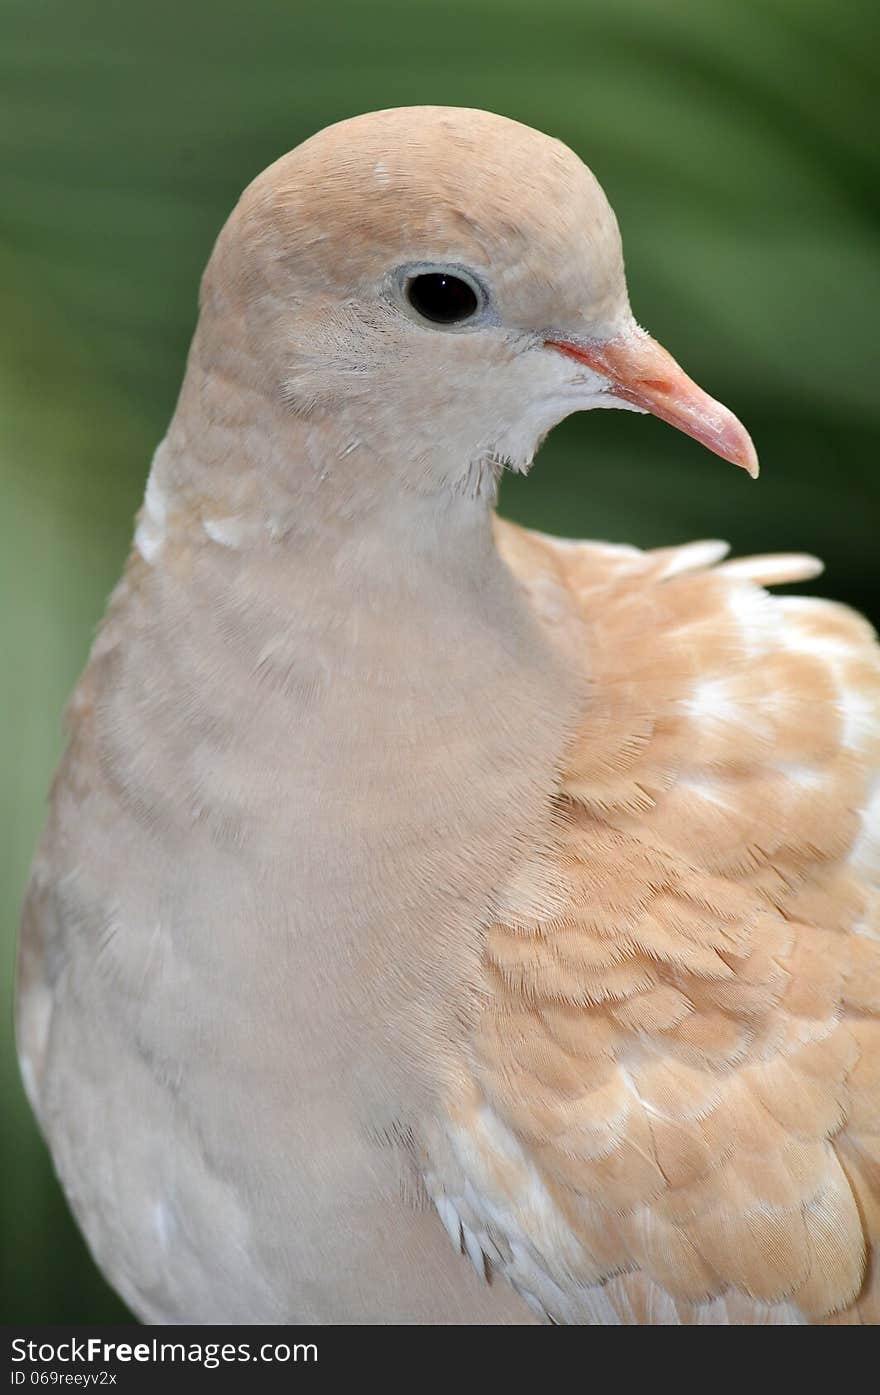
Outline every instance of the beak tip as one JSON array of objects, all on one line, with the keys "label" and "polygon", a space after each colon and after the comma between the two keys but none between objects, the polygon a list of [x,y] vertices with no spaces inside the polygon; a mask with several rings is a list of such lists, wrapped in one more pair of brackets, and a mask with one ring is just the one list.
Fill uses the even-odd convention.
[{"label": "beak tip", "polygon": [[735,462],[742,466],[753,480],[759,478],[760,468],[758,456],[751,438],[747,436],[747,447]]},{"label": "beak tip", "polygon": [[758,455],[751,437],[738,419],[725,408],[721,408],[727,420],[725,428],[715,439],[700,436],[694,431],[695,437],[723,458],[745,470],[752,479],[758,479],[760,469]]}]

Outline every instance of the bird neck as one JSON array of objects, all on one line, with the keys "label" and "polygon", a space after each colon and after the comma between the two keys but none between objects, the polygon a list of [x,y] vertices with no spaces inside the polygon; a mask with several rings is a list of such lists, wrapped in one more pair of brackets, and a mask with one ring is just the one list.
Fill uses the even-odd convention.
[{"label": "bird neck", "polygon": [[[364,1046],[377,1024],[424,1022],[423,1039],[440,1043],[464,1029],[448,1005],[469,1001],[479,976],[480,934],[516,857],[535,850],[549,837],[560,762],[583,705],[583,681],[556,654],[493,543],[491,507],[485,497],[377,492],[357,510],[332,479],[284,491],[283,482],[318,464],[309,422],[275,423],[252,402],[247,421],[179,415],[157,455],[133,560],[109,621],[114,633],[96,645],[92,676],[103,698],[88,705],[104,770],[116,788],[130,790],[141,837],[157,841],[175,863],[179,847],[187,847],[187,886],[223,886],[223,933],[247,942],[263,995],[278,944],[297,968],[284,977],[284,1014],[293,1014],[302,1038],[333,1036],[326,1046],[374,1066],[376,1050]],[[321,984],[335,976],[350,1008],[346,1027],[326,1023]],[[217,926],[193,918],[192,935],[217,936]]]},{"label": "bird neck", "polygon": [[[317,683],[349,685],[353,703],[402,702],[411,713],[441,709],[472,724],[495,724],[499,693],[512,697],[508,719],[521,712],[523,741],[535,710],[549,728],[554,709],[564,718],[566,684],[559,672],[560,660],[494,544],[494,487],[418,490],[402,485],[393,466],[352,436],[352,422],[334,413],[313,416],[287,411],[275,391],[259,380],[241,350],[221,362],[205,359],[197,334],[175,417],[155,457],[136,535],[137,549],[148,566],[135,568],[143,601],[167,635],[182,637],[192,628],[189,616],[199,617],[186,662],[216,673],[237,664],[236,682],[260,672],[263,695],[274,680],[284,687],[288,709]],[[473,713],[475,691],[489,701],[489,716]],[[303,674],[299,687],[288,676],[296,669]]]},{"label": "bird neck", "polygon": [[[342,401],[295,403],[274,375],[262,372],[259,353],[244,335],[203,334],[200,327],[194,338],[177,408],[154,463],[147,499],[147,515],[154,500],[166,527],[173,513],[181,524],[206,527],[210,537],[231,547],[284,538],[301,547],[315,540],[323,553],[354,538],[360,547],[371,530],[384,541],[383,551],[403,545],[402,561],[411,550],[438,559],[444,552],[453,556],[458,571],[479,553],[482,566],[492,555],[491,513],[497,498],[499,465],[476,449],[474,458],[449,463],[447,441],[434,442],[435,459],[411,470],[412,443],[400,421],[368,395],[354,390]],[[372,571],[382,558],[371,557]]]}]

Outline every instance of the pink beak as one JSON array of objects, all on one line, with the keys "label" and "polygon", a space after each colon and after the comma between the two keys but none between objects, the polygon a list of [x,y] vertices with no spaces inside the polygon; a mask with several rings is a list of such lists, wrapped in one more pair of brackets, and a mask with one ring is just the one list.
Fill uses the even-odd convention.
[{"label": "pink beak", "polygon": [[750,436],[740,422],[727,408],[704,392],[679,366],[667,351],[642,330],[635,329],[606,341],[546,340],[546,345],[582,363],[609,380],[611,395],[653,414],[689,435],[723,458],[744,468],[754,479],[758,474],[758,458]]}]

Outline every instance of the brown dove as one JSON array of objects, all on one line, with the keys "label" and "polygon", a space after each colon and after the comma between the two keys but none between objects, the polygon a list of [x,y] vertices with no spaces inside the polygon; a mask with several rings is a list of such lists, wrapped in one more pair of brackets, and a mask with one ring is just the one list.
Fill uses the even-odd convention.
[{"label": "brown dove", "polygon": [[176,412],[154,459],[131,555],[69,709],[69,734],[25,906],[17,1019],[23,1077],[64,1188],[98,1264],[139,1318],[151,1322],[710,1324],[876,1323],[880,1310],[880,1062],[880,652],[867,622],[829,601],[769,595],[763,587],[816,575],[812,558],[778,556],[728,562],[714,541],[654,551],[540,536],[494,517],[502,469],[526,471],[544,434],[570,412],[610,406],[654,413],[755,474],[756,456],[744,428],[637,325],[629,308],[617,222],[594,176],[567,147],[517,123],[479,111],[419,107],[361,116],[318,133],[254,180],[221,232],[202,283],[201,311]]}]

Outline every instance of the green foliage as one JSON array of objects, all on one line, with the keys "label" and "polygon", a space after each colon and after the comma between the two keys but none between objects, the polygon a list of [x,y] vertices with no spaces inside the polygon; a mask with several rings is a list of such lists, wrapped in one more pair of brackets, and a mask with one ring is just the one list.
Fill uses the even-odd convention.
[{"label": "green foliage", "polygon": [[[507,481],[503,506],[510,515],[548,530],[654,544],[722,534],[740,551],[793,548],[822,554],[829,570],[819,587],[878,615],[876,426],[878,407],[870,353],[880,278],[877,163],[871,96],[877,80],[870,0],[452,0],[415,5],[409,0],[308,4],[298,0],[124,0],[0,0],[0,294],[4,308],[0,360],[0,563],[8,708],[0,741],[0,911],[8,1003],[17,908],[59,743],[59,715],[125,551],[152,449],[171,413],[194,315],[198,276],[219,226],[241,188],[265,164],[324,124],[354,112],[389,105],[436,102],[490,107],[562,136],[595,168],[621,218],[635,311],[700,382],[738,411],[756,439],[764,470],[758,485],[653,420],[608,412],[574,419],[553,435],[529,481]],[[5,1319],[59,1321],[111,1319],[122,1310],[101,1284],[65,1211],[23,1098],[8,1044],[0,1065],[5,1180],[0,1207]]]}]

